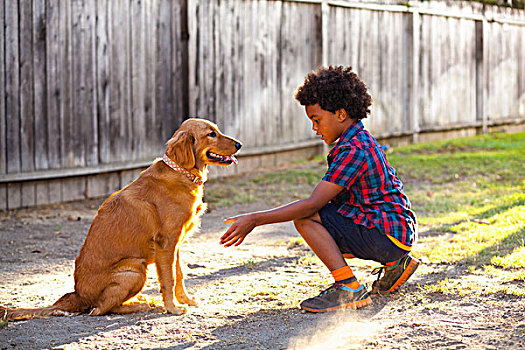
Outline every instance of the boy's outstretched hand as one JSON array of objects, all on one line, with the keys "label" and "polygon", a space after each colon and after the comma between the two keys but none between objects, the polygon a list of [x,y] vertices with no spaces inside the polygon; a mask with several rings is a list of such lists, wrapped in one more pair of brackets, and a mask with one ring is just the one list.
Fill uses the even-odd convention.
[{"label": "boy's outstretched hand", "polygon": [[241,244],[244,240],[247,235],[257,226],[254,218],[252,214],[240,215],[242,216],[231,217],[224,220],[225,223],[233,223],[220,239],[220,243],[226,247],[228,247],[232,245],[237,246]]}]

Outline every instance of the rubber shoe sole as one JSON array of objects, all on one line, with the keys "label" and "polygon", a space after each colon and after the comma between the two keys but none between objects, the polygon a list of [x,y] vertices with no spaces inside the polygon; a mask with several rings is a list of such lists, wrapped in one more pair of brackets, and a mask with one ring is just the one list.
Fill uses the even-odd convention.
[{"label": "rubber shoe sole", "polygon": [[335,311],[339,309],[344,309],[348,308],[354,310],[371,304],[373,302],[369,294],[367,298],[357,301],[345,304],[330,308],[324,309],[314,309],[306,307],[301,307],[302,310],[315,313],[321,313]]},{"label": "rubber shoe sole", "polygon": [[419,261],[413,258],[409,264],[407,268],[396,282],[389,290],[385,291],[378,291],[380,290],[374,291],[380,294],[384,294],[391,293],[395,291],[408,280],[410,276],[414,273],[419,265]]}]

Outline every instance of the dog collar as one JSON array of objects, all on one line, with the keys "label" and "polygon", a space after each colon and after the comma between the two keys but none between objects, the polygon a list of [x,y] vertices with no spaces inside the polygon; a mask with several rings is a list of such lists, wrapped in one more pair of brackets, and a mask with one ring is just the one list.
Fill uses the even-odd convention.
[{"label": "dog collar", "polygon": [[162,159],[164,163],[170,167],[172,169],[182,174],[187,177],[190,181],[198,185],[203,185],[203,180],[199,177],[191,173],[185,169],[181,167],[176,163],[169,158],[166,154],[164,154]]}]

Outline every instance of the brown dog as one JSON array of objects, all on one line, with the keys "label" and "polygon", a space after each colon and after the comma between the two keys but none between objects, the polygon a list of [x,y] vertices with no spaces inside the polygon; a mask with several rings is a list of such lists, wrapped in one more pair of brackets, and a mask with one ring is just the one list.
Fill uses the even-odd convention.
[{"label": "brown dog", "polygon": [[[145,302],[122,304],[140,292],[146,282],[146,267],[155,262],[165,309],[168,313],[181,314],[187,310],[174,304],[174,283],[176,300],[181,304],[196,305],[195,300],[187,295],[179,260],[179,248],[186,235],[199,226],[200,218],[207,206],[202,202],[203,185],[208,173],[207,166],[211,164],[226,166],[237,162],[233,155],[242,147],[238,141],[221,133],[215,124],[202,119],[187,119],[168,142],[164,159],[158,159],[133,182],[108,198],[99,209],[92,223],[85,241],[75,262],[75,292],[66,294],[51,306],[37,309],[13,309],[0,307],[0,319],[6,311],[8,320],[26,319],[36,317],[56,316],[88,312],[92,315],[102,315],[108,313],[128,313],[147,310],[150,306]],[[173,274],[173,264],[176,256],[176,280]]]}]

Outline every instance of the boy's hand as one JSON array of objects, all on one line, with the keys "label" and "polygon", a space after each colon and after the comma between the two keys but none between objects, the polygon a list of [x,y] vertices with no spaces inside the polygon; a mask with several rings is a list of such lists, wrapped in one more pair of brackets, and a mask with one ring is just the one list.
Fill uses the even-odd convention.
[{"label": "boy's hand", "polygon": [[227,247],[232,245],[237,246],[241,244],[244,240],[247,235],[257,226],[255,220],[254,216],[251,214],[248,214],[235,217],[231,217],[224,220],[225,223],[233,223],[221,238],[219,243]]}]

